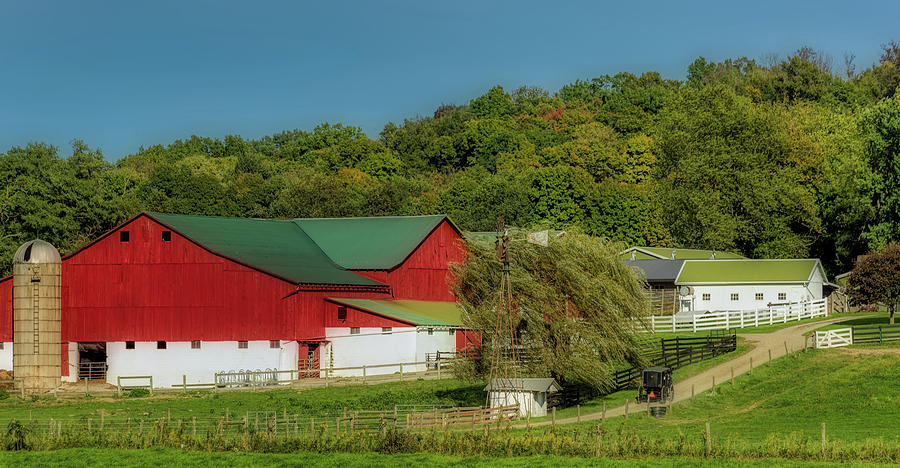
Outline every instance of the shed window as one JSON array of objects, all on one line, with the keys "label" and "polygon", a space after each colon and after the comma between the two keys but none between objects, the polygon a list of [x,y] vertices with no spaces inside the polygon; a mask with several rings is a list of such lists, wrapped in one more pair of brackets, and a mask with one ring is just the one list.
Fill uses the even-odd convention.
[{"label": "shed window", "polygon": [[280,340],[270,340],[270,348],[273,349],[279,349],[280,347]]},{"label": "shed window", "polygon": [[785,301],[786,299],[786,293],[782,292],[780,293],[778,293],[778,300],[781,301]]},{"label": "shed window", "polygon": [[432,328],[428,328],[428,335],[433,335],[434,331],[434,329]]},{"label": "shed window", "polygon": [[125,349],[135,349],[135,342],[133,341],[126,341],[125,344]]},{"label": "shed window", "polygon": [[342,306],[338,307],[337,315],[337,319],[343,321],[347,319],[347,308]]},{"label": "shed window", "polygon": [[157,349],[167,349],[167,342],[165,341],[157,341]]},{"label": "shed window", "polygon": [[163,242],[170,242],[172,237],[171,236],[171,231],[165,230],[166,231],[162,231],[161,236]]},{"label": "shed window", "polygon": [[199,340],[195,340],[191,341],[191,349],[201,349],[201,341]]},{"label": "shed window", "polygon": [[350,334],[352,335],[356,334],[360,334],[360,327],[351,327],[350,330]]},{"label": "shed window", "polygon": [[130,240],[130,232],[128,231],[120,231],[120,242],[129,242]]},{"label": "shed window", "polygon": [[238,341],[238,349],[247,349],[248,347],[248,341]]},{"label": "shed window", "polygon": [[762,293],[755,293],[755,300],[762,301],[760,300],[764,300],[764,294]]},{"label": "shed window", "polygon": [[702,300],[704,301],[708,301],[712,298],[711,297],[710,293],[703,293],[702,296]]},{"label": "shed window", "polygon": [[739,294],[737,293],[731,293],[730,295],[730,299],[733,301],[738,301],[739,299]]},{"label": "shed window", "polygon": [[382,327],[382,334],[390,334],[392,331],[392,327]]}]

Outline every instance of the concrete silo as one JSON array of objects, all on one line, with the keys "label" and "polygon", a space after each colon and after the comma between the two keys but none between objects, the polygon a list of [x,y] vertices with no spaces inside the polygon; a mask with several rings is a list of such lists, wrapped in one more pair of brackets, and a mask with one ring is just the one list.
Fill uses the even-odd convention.
[{"label": "concrete silo", "polygon": [[15,253],[13,264],[13,361],[14,378],[24,382],[25,392],[36,393],[54,389],[60,383],[61,353],[61,258],[56,248],[43,240],[33,240],[22,245]]}]

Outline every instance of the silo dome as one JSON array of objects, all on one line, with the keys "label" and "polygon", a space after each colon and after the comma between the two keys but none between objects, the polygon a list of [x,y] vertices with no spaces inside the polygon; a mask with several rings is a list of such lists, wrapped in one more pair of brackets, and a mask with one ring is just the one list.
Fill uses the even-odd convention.
[{"label": "silo dome", "polygon": [[18,248],[14,256],[13,264],[39,263],[61,263],[61,258],[57,249],[49,243],[39,239],[35,239],[24,244]]}]

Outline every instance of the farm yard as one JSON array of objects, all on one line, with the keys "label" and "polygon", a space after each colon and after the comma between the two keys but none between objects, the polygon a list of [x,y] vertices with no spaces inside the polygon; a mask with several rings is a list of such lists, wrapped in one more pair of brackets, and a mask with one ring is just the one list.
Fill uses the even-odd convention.
[{"label": "farm yard", "polygon": [[[94,463],[141,464],[140,460],[176,460],[184,466],[204,466],[229,460],[250,466],[286,462],[316,466],[338,463],[356,466],[378,463],[392,453],[391,464],[408,465],[542,466],[589,463],[598,455],[615,467],[619,457],[641,457],[643,466],[728,466],[723,456],[774,466],[799,466],[830,461],[900,462],[900,434],[887,430],[900,415],[900,395],[882,390],[900,385],[900,354],[888,345],[822,350],[795,348],[786,357],[782,349],[771,362],[755,360],[752,375],[739,371],[733,380],[719,377],[714,391],[696,383],[693,399],[682,384],[719,375],[715,369],[744,363],[762,347],[750,338],[769,337],[780,340],[789,334],[799,341],[806,330],[824,327],[818,320],[770,333],[741,338],[737,351],[676,370],[676,399],[665,418],[651,418],[643,408],[632,406],[627,418],[620,409],[623,402],[634,397],[634,390],[626,390],[584,402],[573,415],[573,407],[558,411],[554,417],[500,424],[395,431],[389,426],[364,427],[345,424],[341,430],[329,421],[349,411],[382,410],[388,413],[405,404],[436,408],[483,405],[482,385],[449,378],[302,390],[290,389],[222,392],[194,391],[178,395],[103,397],[29,398],[23,401],[12,395],[0,401],[0,424],[18,419],[28,433],[22,440],[34,448],[54,451],[2,454],[3,461],[77,460],[88,465]],[[282,414],[303,416],[302,423],[284,425]],[[220,421],[241,421],[247,415],[250,421],[222,430]],[[827,446],[823,459],[820,434],[824,422]],[[5,447],[15,441],[9,430],[1,439]],[[290,458],[276,453],[230,453],[235,450],[255,452],[290,452]],[[276,428],[267,423],[265,415],[275,413]],[[708,454],[705,433],[708,422],[711,435]],[[504,458],[511,453],[536,457]],[[830,320],[867,320],[850,316]],[[308,416],[320,416],[312,427]]]}]

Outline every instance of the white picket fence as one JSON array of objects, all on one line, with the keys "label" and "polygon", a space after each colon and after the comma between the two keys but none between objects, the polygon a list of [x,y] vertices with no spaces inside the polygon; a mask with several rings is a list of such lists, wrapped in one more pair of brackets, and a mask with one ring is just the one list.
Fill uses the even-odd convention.
[{"label": "white picket fence", "polygon": [[655,332],[678,332],[728,329],[752,327],[782,323],[816,317],[827,316],[827,298],[817,300],[797,302],[757,309],[721,311],[703,313],[699,313],[689,316],[650,316],[650,328]]},{"label": "white picket fence", "polygon": [[825,348],[833,348],[853,345],[853,331],[850,327],[846,328],[822,331],[816,331],[816,348],[820,349]]}]

